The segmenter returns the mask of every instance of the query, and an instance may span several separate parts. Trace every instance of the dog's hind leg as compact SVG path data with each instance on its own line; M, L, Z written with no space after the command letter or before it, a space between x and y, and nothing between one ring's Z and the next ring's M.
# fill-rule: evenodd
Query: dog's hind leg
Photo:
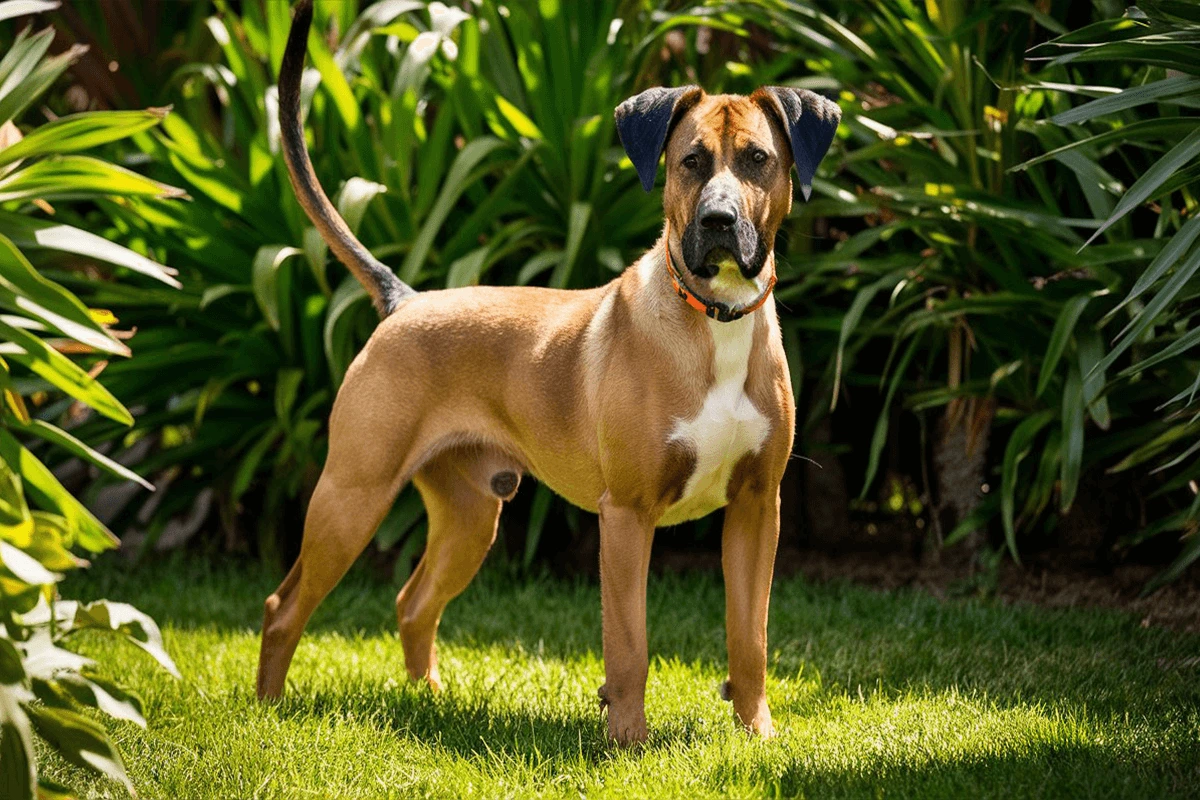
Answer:
M257 685L258 698L277 698L282 692L288 668L304 628L311 614L338 582L367 545L390 506L396 492L393 481L348 485L340 479L336 470L331 471L327 466L310 501L300 556L277 590L266 600Z
M422 468L413 479L424 501L428 518L428 532L426 550L417 567L397 597L396 608L407 673L414 680L426 679L435 690L441 688L437 665L435 640L440 617L447 604L464 590L477 572L495 538L502 501L515 494L520 468L512 461L495 452L457 450L443 454Z
M290 662L309 617L363 551L392 504L413 459L421 457L412 451L415 414L404 415L405 404L392 395L390 425L379 424L381 400L389 387L378 379L388 377L375 367L378 361L366 360L351 368L330 420L330 453L309 504L299 558L279 587L266 601L257 684L258 698L275 698L281 695Z

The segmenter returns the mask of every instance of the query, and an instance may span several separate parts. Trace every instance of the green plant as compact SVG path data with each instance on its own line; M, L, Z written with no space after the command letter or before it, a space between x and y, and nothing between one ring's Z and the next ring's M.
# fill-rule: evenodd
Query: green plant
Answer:
M1013 557L1018 558L1018 534L1052 529L1076 503L1082 476L1109 469L1164 430L1162 420L1144 421L1180 390L1177 382L1135 385L1109 375L1122 346L1109 350L1118 298L1134 286L1147 259L1171 251L1164 236L1174 223L1127 225L1106 243L1082 248L1088 236L1131 200L1118 201L1125 184L1087 154L1089 146L1114 147L1119 134L1072 149L1063 130L1037 120L1045 111L1070 113L1069 92L1092 94L1113 91L1094 82L1118 78L1114 70L1083 69L1094 58L1074 53L1047 64L1025 62L1026 50L1064 31L1067 3L1010 3L987 9L952 0L921 4L874 2L850 9L830 4L754 3L748 12L805 45L806 67L822 77L805 80L810 87L840 87L844 104L841 165L836 176L815 182L818 199L800 208L800 231L820 217L843 218L848 229L833 250L781 272L779 299L804 304L806 312L783 323L810 338L805 357L820 364L809 426L855 386L879 387L883 406L867 450L863 496L896 449L897 404L915 414L923 453L911 462L929 470L925 490L933 501L933 545L969 540L978 548L988 521L996 520ZM1154 492L1144 535L1178 519L1181 482ZM1141 122L1137 134L1154 145L1166 134L1181 137L1195 129L1179 119ZM997 488L986 497L979 489L986 482ZM1178 189L1189 180L1181 174L1170 189Z
M1200 119L1190 111L1200 106L1200 10L1192 4L1165 0L1144 0L1123 15L1056 38L1030 53L1033 57L1080 70L1082 65L1118 63L1130 77L1128 89L1107 90L1100 97L1057 113L1049 123L1069 127L1069 141L1047 136L1058 147L1018 167L1025 170L1052 159L1080 165L1080 175L1105 176L1107 167L1129 173L1132 181L1117 200L1095 210L1103 221L1087 244L1104 235L1117 244L1135 230L1153 230L1155 248L1147 247L1137 263L1139 270L1110 285L1102 316L1091 325L1078 323L1093 294L1072 296L1055 332L1069 337L1080 353L1087 353L1074 380L1085 388L1103 386L1108 371L1117 369L1106 390L1138 394L1159 404L1137 424L1101 443L1109 460L1108 472L1126 474L1142 469L1159 478L1152 494L1174 502L1156 520L1120 539L1118 547L1130 547L1167 532L1178 534L1182 549L1172 564L1146 587L1149 591L1178 576L1200 556L1200 357L1194 349L1200 342L1200 247L1195 244L1200 232ZM1097 90L1080 82L1078 93ZM1100 336L1112 344L1106 351Z
M471 16L438 3L382 2L357 13L354 4L318 2L309 49L309 111L316 171L361 239L408 283L427 289L488 282L583 286L606 280L654 235L661 201L642 192L615 142L611 109L663 67L648 56L670 30L704 21L730 28L708 10L668 16L634 5L618 20L619 3L585 4L484 3ZM149 174L187 188L194 200L184 206L152 200L102 204L116 238L147 249L181 269L179 292L73 283L92 303L112 308L141 331L140 359L108 369L114 393L149 406L130 433L97 420L87 435L125 450L147 435L160 443L138 469L166 473L171 488L150 526L152 535L204 488L216 485L223 523L236 543L241 509L254 508L261 549L271 551L287 521L285 541L299 536L299 514L325 454L324 423L343 371L376 323L361 287L334 263L292 197L278 144L274 79L291 17L283 2L249 2L236 14L222 4L206 23L222 50L222 64L189 64L170 79L178 89L176 109L159 130L136 138L153 160ZM381 545L402 544L407 557L420 551L422 511L416 492L407 491L379 532ZM551 501L544 489L535 499L527 551L532 554ZM122 521L140 512L131 505Z
M107 312L89 309L61 285L45 278L23 253L83 255L174 285L168 271L141 255L71 225L36 218L30 210L55 211L49 202L179 194L175 190L98 158L79 154L158 125L166 111L100 112L64 117L22 133L13 121L81 55L78 48L47 58L53 30L18 33L0 63L0 310L0 447L0 792L6 799L60 795L63 789L38 778L33 742L34 732L67 761L117 780L132 790L119 753L102 725L82 709L97 709L114 718L145 725L140 698L105 676L96 663L65 648L81 631L99 631L123 637L150 653L167 671L178 674L153 620L127 604L102 600L86 604L59 600L56 587L65 573L88 565L71 550L99 553L117 546L117 539L59 481L45 460L55 450L119 478L154 488L123 465L87 445L68 427L93 412L125 427L134 420L130 413L95 377L111 357L129 356L129 348L106 326ZM50 9L58 3L0 2L0 21L17 13ZM83 364L67 356L84 354Z

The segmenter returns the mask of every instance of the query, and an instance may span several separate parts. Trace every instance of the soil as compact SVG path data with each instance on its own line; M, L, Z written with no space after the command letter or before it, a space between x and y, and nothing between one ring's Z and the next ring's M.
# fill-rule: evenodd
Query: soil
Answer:
M1195 570L1147 597L1139 596L1148 581L1163 567L1129 563L1109 569L1082 567L1063 567L1034 563L1019 567L1006 559L991 571L976 571L973 575L957 565L926 564L906 553L862 552L834 554L818 550L784 547L777 553L776 576L801 575L816 582L845 581L882 590L913 588L941 598L989 596L1011 603L1026 603L1053 608L1106 608L1138 615L1143 627L1158 626L1178 631L1200 632L1200 577ZM666 571L720 571L719 553L666 550L655 553L655 568Z

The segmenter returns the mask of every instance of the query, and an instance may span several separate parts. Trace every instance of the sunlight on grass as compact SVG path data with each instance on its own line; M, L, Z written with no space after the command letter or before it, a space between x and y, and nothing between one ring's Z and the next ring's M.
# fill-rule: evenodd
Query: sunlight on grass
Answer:
M181 682L160 674L140 653L95 640L82 643L88 653L101 649L146 699L150 730L120 724L114 730L140 792L149 797L603 796L1157 796L1184 794L1196 785L1200 726L1195 672L1163 670L1157 659L1196 649L1196 638L1143 629L1122 615L1009 608L980 601L945 603L913 593L886 594L786 580L777 587L772 615L773 657L770 692L780 736L770 743L753 740L738 730L716 687L724 677L720 582L707 577L655 579L651 585L651 671L647 702L652 740L640 751L622 752L605 747L595 691L602 682L597 588L538 581L514 585L497 569L488 573L447 611L439 660L447 689L439 695L407 681L391 615L392 588L357 575L333 594L297 651L287 695L278 706L260 706L252 697L258 610L272 579L170 568L124 592L165 621L165 639L185 674ZM118 790L53 761L50 774L89 786L94 796L118 796Z

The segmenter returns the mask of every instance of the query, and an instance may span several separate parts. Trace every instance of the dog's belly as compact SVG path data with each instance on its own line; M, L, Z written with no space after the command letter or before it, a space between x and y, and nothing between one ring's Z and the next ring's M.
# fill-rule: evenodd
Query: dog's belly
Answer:
M731 323L709 322L715 345L714 370L715 380L697 414L691 418L677 420L668 438L668 444L686 446L695 457L695 466L678 500L670 506L658 522L661 527L699 518L727 504L728 484L734 467L746 455L759 450L769 434L770 423L745 393L745 389L753 330L753 319L745 318Z

